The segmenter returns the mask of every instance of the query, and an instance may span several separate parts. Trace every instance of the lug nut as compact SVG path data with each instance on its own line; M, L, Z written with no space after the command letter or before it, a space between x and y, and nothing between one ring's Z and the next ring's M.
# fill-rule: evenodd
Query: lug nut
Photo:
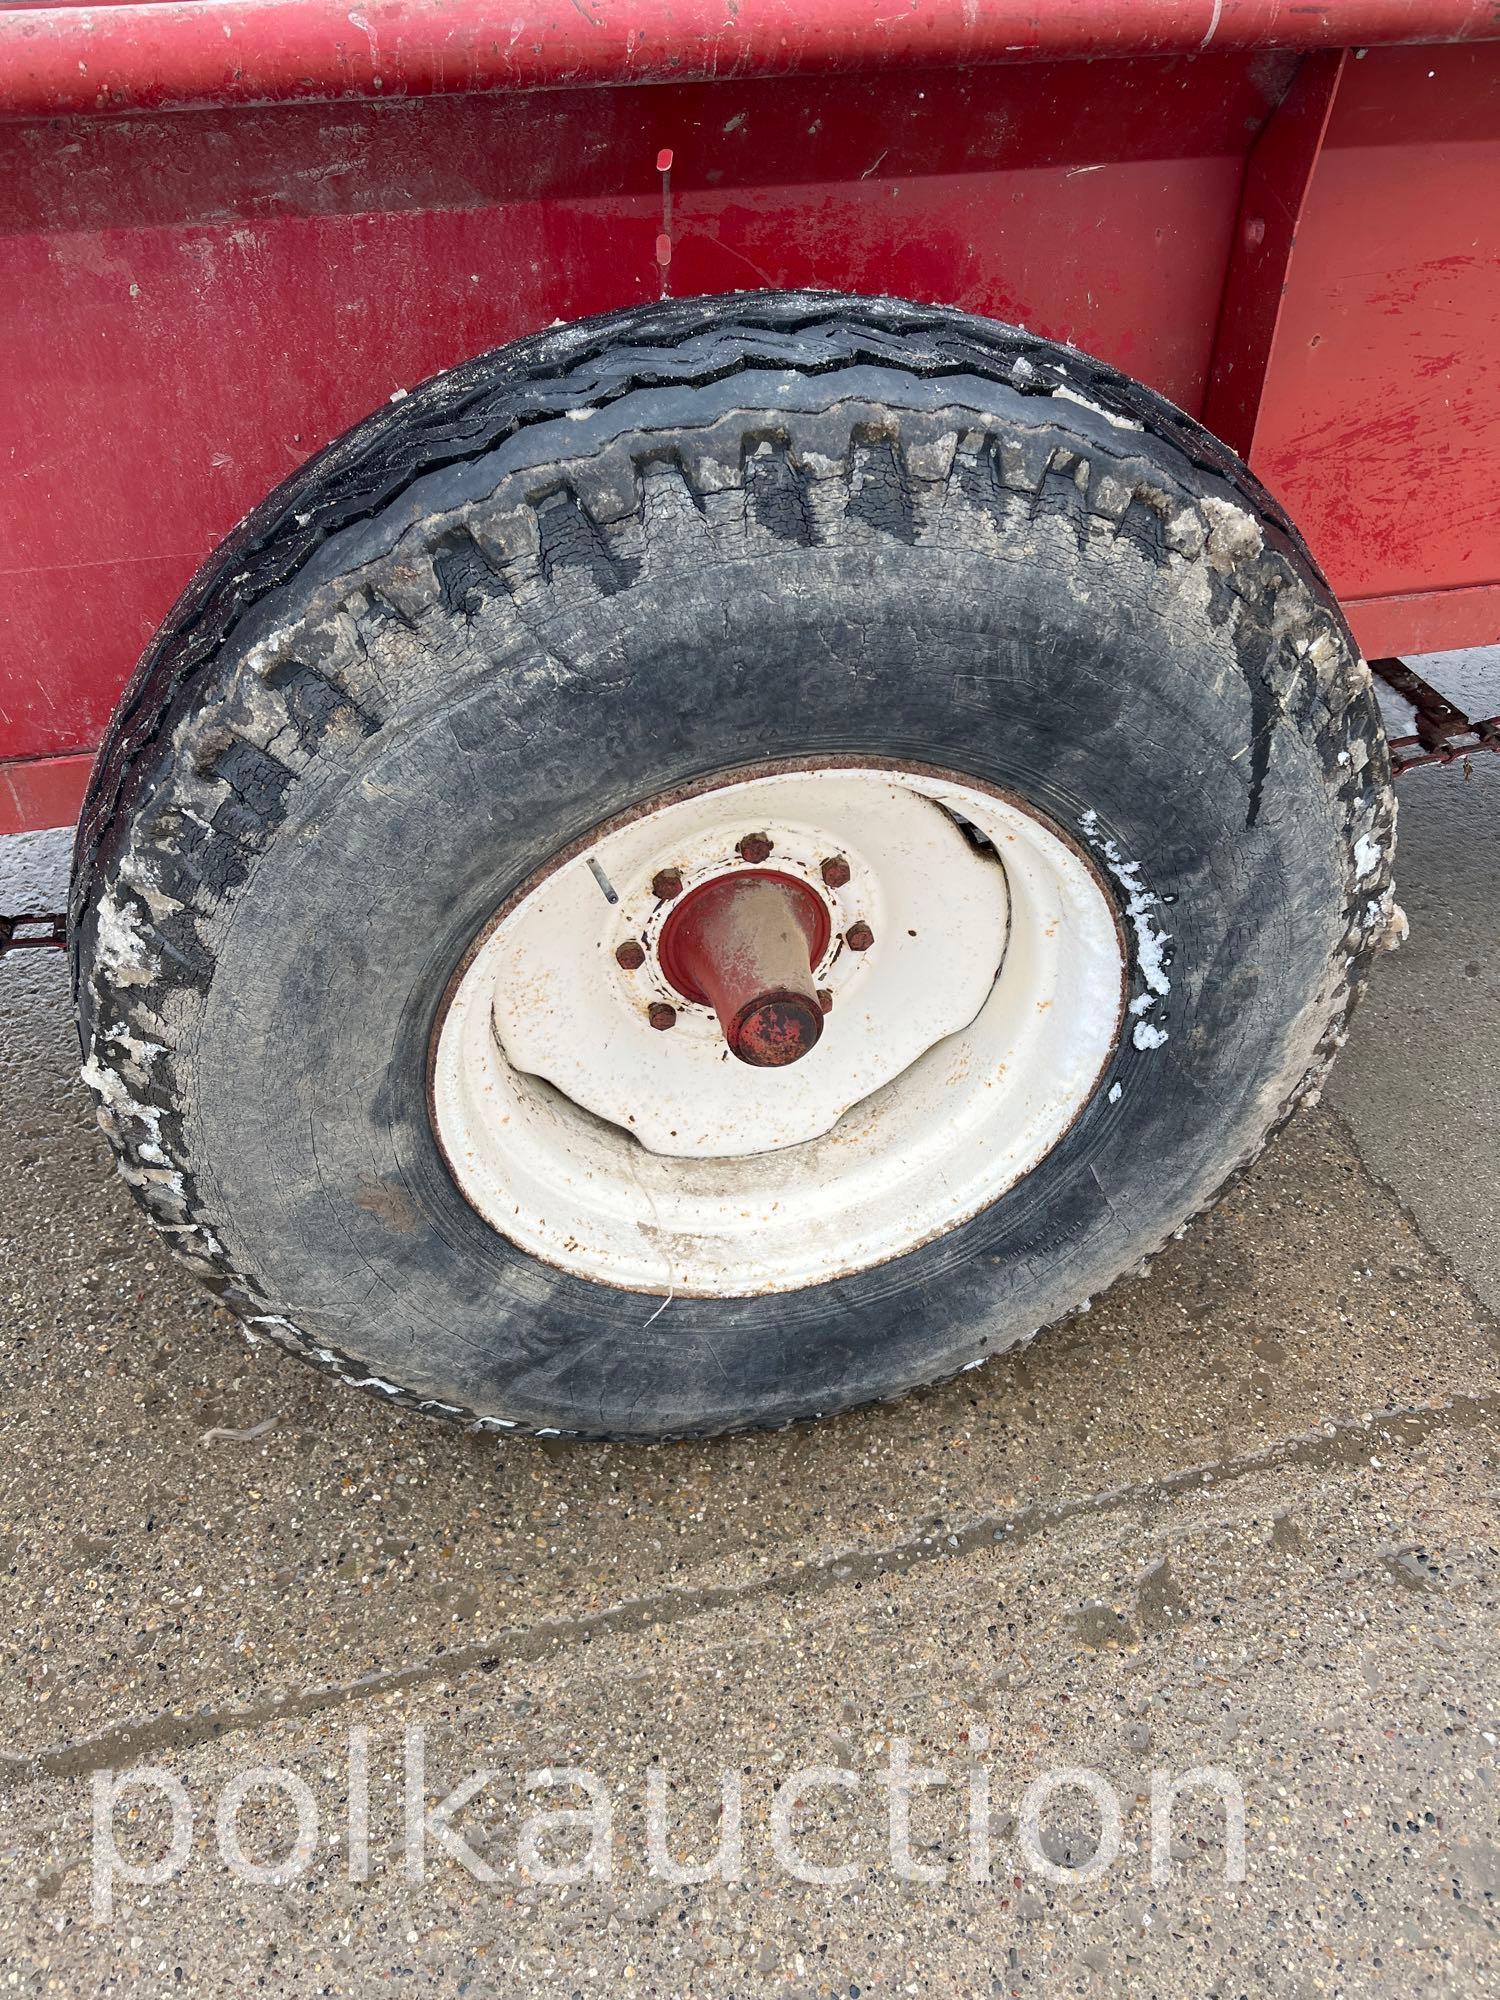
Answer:
M635 971L644 964L646 954L641 944L634 940L627 940L619 945L615 953L616 961L621 968L628 971Z
M817 997L821 1010L825 1015L832 1010L833 1002L833 994L827 989L817 989Z
M873 933L869 925L862 920L852 925L845 934L845 942L849 949L856 952L862 952L870 949L874 942Z
M847 885L850 879L850 868L847 860L840 856L826 858L821 864L820 871L824 884L830 888L837 889Z
M682 893L683 884L680 872L674 868L667 868L657 872L653 878L651 886L653 895L660 901L673 900Z
M737 845L737 853L743 861L753 864L761 864L768 859L772 851L773 844L769 838L760 832L744 836Z
M669 1003L657 1002L651 1005L648 1011L648 1019L652 1028L661 1031L669 1030L674 1027L677 1016L676 1011Z

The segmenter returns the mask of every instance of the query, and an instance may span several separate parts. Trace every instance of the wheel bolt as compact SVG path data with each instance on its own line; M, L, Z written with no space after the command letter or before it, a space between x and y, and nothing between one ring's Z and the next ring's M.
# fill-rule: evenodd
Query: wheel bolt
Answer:
M669 1003L657 1002L651 1005L648 1011L648 1020L653 1029L665 1031L674 1027L677 1016L676 1011Z
M833 1002L833 994L827 989L817 989L817 998L822 1011L825 1015L832 1010Z
M680 872L674 868L667 868L657 872L653 878L651 886L653 895L660 901L673 900L682 893L683 884Z
M841 888L849 883L851 871L847 860L840 856L826 858L821 864L820 871L824 884L833 889Z
M760 864L768 859L772 851L772 841L762 833L755 833L744 836L737 845L737 853L743 861L753 864Z
M862 952L870 949L874 942L873 933L869 925L862 920L852 925L845 934L845 941L849 949L856 952Z
M646 954L641 944L634 940L627 940L619 945L615 953L616 961L623 970L635 971L644 964Z

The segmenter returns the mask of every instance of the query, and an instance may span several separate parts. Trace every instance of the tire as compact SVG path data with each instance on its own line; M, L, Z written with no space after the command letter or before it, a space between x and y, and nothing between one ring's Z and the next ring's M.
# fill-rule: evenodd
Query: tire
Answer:
M72 919L84 1073L126 1178L179 1253L257 1331L384 1398L471 1425L646 1440L779 1424L898 1395L1023 1342L1151 1255L1246 1165L1332 1061L1371 956L1393 928L1394 798L1371 680L1302 541L1242 463L1161 398L1074 351L953 311L829 295L771 294L666 302L537 335L435 378L325 450L245 521L189 588L127 690L98 764L78 835ZM674 1297L596 1282L530 1255L475 1212L443 1160L424 1092L435 1021L466 954L522 883L643 799L808 753L933 766L1018 799L1091 857L1127 940L1129 1012L1096 1087L1046 1157L981 1211L895 1258L769 1296Z

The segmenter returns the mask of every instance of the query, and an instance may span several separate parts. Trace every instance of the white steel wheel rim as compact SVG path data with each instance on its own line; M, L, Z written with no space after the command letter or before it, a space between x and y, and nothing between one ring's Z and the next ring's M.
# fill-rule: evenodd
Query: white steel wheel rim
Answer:
M1029 1173L1066 1134L1095 1090L1119 1038L1127 974L1122 933L1107 889L1083 851L1020 801L944 772L866 761L777 768L704 785L613 823L532 880L493 919L449 984L430 1055L430 1110L437 1141L463 1197L498 1233L577 1278L662 1296L743 1297L796 1290L887 1262L969 1220ZM753 1069L731 1057L710 1008L689 1004L660 971L653 945L670 908L651 892L654 877L670 865L689 889L743 866L735 845L751 831L771 838L770 867L809 883L829 908L832 937L813 977L832 1002L818 1046L786 1069ZM820 866L830 855L848 862L849 882L830 889ZM647 946L645 964L626 971L617 948L635 939ZM844 936L860 920L874 933L867 951L850 951ZM650 1008L668 1002L677 1016L669 1033L651 1027Z

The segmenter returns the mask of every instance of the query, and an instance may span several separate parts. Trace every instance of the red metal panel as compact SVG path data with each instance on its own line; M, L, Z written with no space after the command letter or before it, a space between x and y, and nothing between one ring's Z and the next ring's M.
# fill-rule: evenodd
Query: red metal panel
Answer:
M1500 177L1500 45L1464 49L1376 50L1346 66L1299 225L1255 433L1252 462L1304 531L1371 651L1384 654L1500 640Z
M910 0L898 9L875 0L595 0L530 0L524 13L498 11L485 0L368 0L356 11L341 0L151 0L143 5L25 9L0 14L0 112L47 115L175 106L561 87L586 83L662 82L877 68L1270 47L1303 49L1500 34L1500 3L1488 0L1154 0Z
M71 825L77 821L93 760L86 755L0 763L0 835Z
M1318 51L1303 60L1285 96L1257 140L1247 164L1203 413L1207 427L1247 459L1251 458L1266 379L1280 319L1301 216L1348 52Z
M1346 601L1344 608L1363 653L1369 659L1453 651L1500 643L1500 586L1446 590Z
M671 284L679 293L807 284L941 300L1022 322L1115 360L1191 409L1200 405L1245 145L1286 83L1296 58L1257 57L536 96L512 102L448 98L388 107L306 108L0 127L0 433L24 446L0 462L0 757L92 747L136 656L202 557L290 468L393 391L523 330L657 295L662 201L657 149L674 149Z
M1379 51L1346 60L1319 154L1315 143L1337 57L1311 57L1245 176L1244 158L1297 68L1294 55L1225 56L666 87L0 124L0 432L14 448L0 460L0 757L45 760L0 768L0 816L71 814L85 750L93 746L134 658L203 554L285 472L388 393L517 332L657 293L811 284L953 302L1077 342L1201 412L1213 353L1213 419L1240 441L1307 531L1372 654L1500 637L1500 530L1490 497L1500 470L1500 44L1462 50ZM1279 199L1258 245L1242 237L1220 316L1238 202ZM735 61L781 61L757 36L774 16L755 0L734 30ZM664 275L655 250L664 221L659 149L673 150L672 255ZM1035 14L1037 35L1082 31L1095 0ZM1107 9L1135 33L1189 8ZM1315 40L1338 9L1299 9L1288 35ZM1224 0L1219 24L1250 35L1253 11ZM1435 12L1403 5L1405 30L1433 29ZM814 60L800 39L783 66ZM1002 6L968 10L994 27Z

